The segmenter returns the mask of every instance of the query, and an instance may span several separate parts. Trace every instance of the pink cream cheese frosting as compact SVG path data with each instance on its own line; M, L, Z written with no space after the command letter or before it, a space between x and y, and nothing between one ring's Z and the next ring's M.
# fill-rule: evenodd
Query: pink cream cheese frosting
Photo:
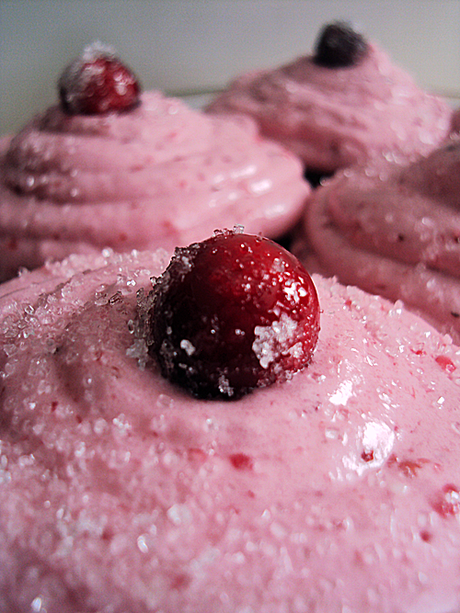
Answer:
M141 339L134 336L137 302L166 264L164 251L95 257L74 256L3 284L0 289L1 352L0 543L0 610L9 613L107 613L283 613L370 613L457 613L460 609L460 357L455 346L419 317L383 299L314 275L322 311L320 337L310 365L287 382L258 390L237 401L202 401L174 388L145 357Z
M410 308L417 311L442 331L451 334L456 343L460 341L460 136L453 134L446 142L428 155L410 164L403 165L391 162L345 170L323 184L310 199L304 220L303 233L297 253L311 270L318 270L327 275L336 275L341 282L356 285L367 291L395 300L400 299Z
M295 156L277 144L261 139L251 119L212 117L190 108L180 100L166 97L158 92L146 92L140 96L140 104L129 112L98 115L70 115L57 105L35 118L14 138L5 137L0 142L0 279L11 277L19 267L35 268L49 259L60 259L72 253L92 253L108 247L118 251L169 248L204 239L217 228L241 225L248 231L278 238L290 229L300 216L310 189L303 177L301 163Z
M209 104L208 110L213 113L241 113L252 117L259 123L262 134L278 141L297 154L309 170L330 173L363 159L386 156L391 152L400 157L427 152L444 138L449 128L451 109L443 100L422 90L404 70L393 64L388 55L375 43L370 42L366 53L356 65L332 68L316 64L312 55L303 56L277 68L251 71L237 78Z

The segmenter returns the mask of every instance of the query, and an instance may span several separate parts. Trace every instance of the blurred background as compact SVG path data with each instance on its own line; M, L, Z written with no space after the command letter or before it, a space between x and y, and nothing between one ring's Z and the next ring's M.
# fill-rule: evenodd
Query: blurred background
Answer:
M239 72L254 68L275 66L311 51L319 29L325 22L340 18L351 21L388 51L394 61L409 71L421 86L450 98L455 105L460 105L460 0L265 0L0 0L0 135L16 131L34 114L57 100L56 82L62 70L90 41L99 40L115 47L119 55L139 77L144 89L160 89L169 94L188 95L220 89Z

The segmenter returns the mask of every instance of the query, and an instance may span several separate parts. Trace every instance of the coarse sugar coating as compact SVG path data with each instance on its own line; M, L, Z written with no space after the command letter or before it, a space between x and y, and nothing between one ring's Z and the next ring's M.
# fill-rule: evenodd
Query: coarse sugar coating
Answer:
M310 270L315 270L327 275L336 275L342 283L357 285L365 290L393 300L402 299L405 305L421 314L442 331L450 334L458 345L460 338L460 135L453 133L442 144L426 156L421 156L411 163L399 163L395 160L367 164L344 170L323 184L308 202L302 226L302 234L294 249Z
M212 113L241 114L250 116L258 122L262 134L279 142L300 156L308 170L329 174L362 160L393 154L403 158L427 152L442 140L448 132L452 110L444 100L423 90L406 71L394 64L385 51L373 41L366 39L349 25L338 23L325 26L312 53L304 55L277 67L253 70L239 76L210 102L207 110ZM328 47L349 55L344 63L319 60L325 33L335 30L335 37ZM355 55L350 54L350 39L354 46Z
M137 333L137 315L154 278L165 269L169 255L164 252L104 255L95 259L76 256L1 285L0 297L1 396L0 507L0 611L18 613L148 613L292 613L370 613L452 613L460 609L460 398L458 349L417 316L378 297L314 275L321 308L320 336L310 365L284 383L257 390L236 401L202 401L164 380Z
M261 138L255 124L248 118L211 117L157 91L140 93L138 103L127 111L92 114L69 113L59 104L38 115L14 137L0 139L0 281L14 276L21 267L35 268L51 258L59 260L73 253L96 253L106 247L122 252L138 249L172 248L205 238L217 228L243 225L248 232L261 233L272 238L282 237L298 220L311 187L303 177L302 163L292 154L276 143Z

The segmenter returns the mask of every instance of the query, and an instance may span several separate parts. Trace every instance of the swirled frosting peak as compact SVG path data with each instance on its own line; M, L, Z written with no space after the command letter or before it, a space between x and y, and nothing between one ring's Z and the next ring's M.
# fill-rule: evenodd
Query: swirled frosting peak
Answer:
M254 123L249 119L213 117L192 109L178 99L166 97L158 91L141 93L138 105L128 111L93 114L68 113L61 105L53 106L35 118L14 138L7 137L0 141L0 246L3 255L0 267L0 279L14 275L19 266L36 267L49 258L60 259L71 252L88 253L107 247L120 251L161 247L171 248L205 238L218 228L242 225L248 232L265 234L272 238L278 238L298 220L310 189L303 177L301 162L278 144L261 139Z
M328 173L366 158L377 157L393 152L402 157L430 151L448 132L451 110L444 101L423 91L405 71L393 64L388 55L374 42L366 40L348 26L340 23L327 26L320 37L315 51L276 68L251 71L238 77L209 104L208 111L215 113L243 113L256 119L263 134L280 142L300 156L308 169Z

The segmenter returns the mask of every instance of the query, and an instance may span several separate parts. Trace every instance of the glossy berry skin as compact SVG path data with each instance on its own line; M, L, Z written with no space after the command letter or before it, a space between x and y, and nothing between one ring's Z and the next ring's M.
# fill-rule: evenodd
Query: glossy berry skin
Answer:
M325 26L320 33L315 48L314 62L319 65L329 68L336 68L347 67L355 65L366 55L368 48L367 42L362 35L354 31L350 25L344 22L335 22Z
M295 257L277 244L265 238L228 231L217 234L203 242L177 250L167 269L154 285L150 325L151 336L149 353L156 358L163 375L202 399L221 398L237 399L254 389L287 379L310 362L319 332L319 307L317 293L311 278Z
M59 94L62 107L68 114L99 115L111 112L123 112L131 109L139 103L140 87L135 75L116 57L111 48L99 44L95 44L86 48L81 57L76 60L65 69L59 80Z

